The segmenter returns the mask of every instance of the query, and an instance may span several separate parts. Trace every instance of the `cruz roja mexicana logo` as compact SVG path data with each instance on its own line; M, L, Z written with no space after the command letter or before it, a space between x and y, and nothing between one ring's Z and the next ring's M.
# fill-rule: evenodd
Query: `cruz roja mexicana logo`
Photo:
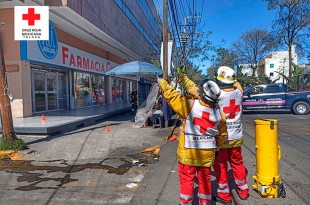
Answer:
M49 7L47 6L15 6L14 9L14 39L17 40L49 40Z

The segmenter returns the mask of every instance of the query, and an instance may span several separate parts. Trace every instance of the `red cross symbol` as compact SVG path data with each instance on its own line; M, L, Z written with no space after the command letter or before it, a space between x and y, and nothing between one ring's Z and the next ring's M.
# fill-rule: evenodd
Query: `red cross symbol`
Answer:
M236 105L235 99L230 99L230 105L227 107L223 107L223 111L225 114L229 114L229 119L234 119L236 115L237 112L240 112L240 105Z
M23 14L22 16L22 20L28 20L28 26L34 26L35 24L35 20L40 20L40 14L35 14L34 12L34 8L28 8L28 14Z
M193 122L194 125L198 125L200 127L200 131L202 134L206 134L207 129L212 127L213 128L216 123L217 122L209 120L210 113L206 112L202 112L202 118L200 118L194 117Z

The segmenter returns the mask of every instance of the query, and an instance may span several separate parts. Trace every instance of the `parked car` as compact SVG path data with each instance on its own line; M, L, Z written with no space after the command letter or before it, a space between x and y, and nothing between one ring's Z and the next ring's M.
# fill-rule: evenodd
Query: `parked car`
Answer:
M289 109L293 112L298 115L305 115L309 113L310 105L310 91L300 92L287 92L287 86L284 84L268 84L266 85L258 85L247 88L244 92L243 101L242 106L243 104L243 110L251 110L274 109Z

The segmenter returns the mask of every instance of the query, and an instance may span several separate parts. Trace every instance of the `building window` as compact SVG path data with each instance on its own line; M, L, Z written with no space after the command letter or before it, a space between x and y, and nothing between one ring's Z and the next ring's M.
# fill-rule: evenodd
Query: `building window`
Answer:
M274 64L270 64L270 68L274 68Z
M79 72L75 72L74 74L75 92L75 98L76 108L79 108L88 106L92 106L105 103L106 100L105 97L104 77L95 74L91 74Z
M124 85L124 80L114 79L113 78L112 91L112 102L123 102L124 100L124 95L123 91Z
M270 74L270 77L273 77L274 75L274 73L272 71Z
M141 33L153 47L157 52L159 52L159 48L158 47L155 43L146 32L138 21L129 9L123 2L122 0L114 0L115 2L121 9L124 13L131 21Z

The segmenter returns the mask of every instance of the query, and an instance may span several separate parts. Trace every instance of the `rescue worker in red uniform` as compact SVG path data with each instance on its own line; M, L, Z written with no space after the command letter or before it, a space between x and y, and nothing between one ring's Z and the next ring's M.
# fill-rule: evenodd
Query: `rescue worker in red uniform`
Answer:
M220 90L216 83L212 81L205 81L200 87L200 98L195 98L192 96L184 96L180 94L168 84L168 82L162 79L158 79L158 83L164 97L172 109L183 119L177 152L178 166L178 170L180 182L180 199L181 205L191 205L194 197L194 184L197 173L198 181L198 191L199 205L209 205L212 199L211 190L211 183L210 179L211 175L211 167L213 164L215 157L215 152L225 140L227 136L226 129L225 115L221 113L220 109L217 105L217 99L220 94Z
M232 174L237 188L236 191L240 198L240 199L245 200L249 197L249 192L248 183L246 175L246 168L243 162L241 146L243 142L242 124L241 121L242 109L243 91L240 84L236 80L235 74L234 70L226 66L222 66L218 68L217 77L217 83L221 89L221 94L219 98L219 106L226 116L226 121L228 136L228 138L221 148L216 158L213 166L218 184L217 191L217 196L214 197L217 201L226 204L231 204L232 200L229 187L228 161L232 170Z
M243 91L240 84L236 82L235 71L226 66L221 66L218 70L217 83L221 89L221 94L219 97L219 106L226 116L226 122L227 126L228 138L222 146L218 153L213 166L218 184L217 191L217 196L214 196L213 199L223 204L230 205L232 201L229 188L228 163L229 162L232 169L233 176L237 187L236 191L240 198L240 199L245 200L249 197L249 190L246 175L246 168L243 162L242 158L241 145L243 144L242 123L241 124L242 105ZM195 96L199 95L196 88L198 86L184 74L178 70L180 82L183 87L190 95Z

